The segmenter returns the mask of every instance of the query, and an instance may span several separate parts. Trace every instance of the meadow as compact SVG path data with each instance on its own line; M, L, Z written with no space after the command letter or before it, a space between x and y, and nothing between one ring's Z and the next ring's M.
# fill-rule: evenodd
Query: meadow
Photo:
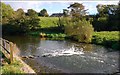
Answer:
M119 47L120 41L120 37L119 39L120 34L119 31L110 31L112 32L108 31L103 31L101 32L94 32L93 34L92 43L95 44L102 45L106 47L107 47L118 50L120 49Z
M57 25L59 18L57 17L39 17L40 19L40 24L41 28L46 28L53 27L57 27L59 25Z

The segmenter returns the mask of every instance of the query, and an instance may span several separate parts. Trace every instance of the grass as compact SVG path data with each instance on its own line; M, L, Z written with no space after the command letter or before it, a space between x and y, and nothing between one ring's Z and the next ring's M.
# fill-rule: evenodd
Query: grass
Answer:
M1 67L1 74L6 75L19 75L24 73L21 69L23 65L18 61L15 59L14 58L14 62L10 64L5 64L2 66ZM0 52L0 57L1 55L3 59L8 63L10 63L10 61L3 55L1 51Z
M119 31L114 31L110 32L108 31L104 31L102 32L94 32L92 40L92 43L95 44L103 45L103 46L107 47L118 50L120 49L119 47L120 41L119 35L120 37Z
M40 19L40 24L41 28L46 28L59 26L57 25L59 18L57 17L39 17Z
M22 74L25 73L21 70L22 66L22 65L19 61L15 60L14 61L14 62L10 64L6 64L3 66L2 66L1 70L2 74L7 75L13 75L16 74L14 75L18 74Z

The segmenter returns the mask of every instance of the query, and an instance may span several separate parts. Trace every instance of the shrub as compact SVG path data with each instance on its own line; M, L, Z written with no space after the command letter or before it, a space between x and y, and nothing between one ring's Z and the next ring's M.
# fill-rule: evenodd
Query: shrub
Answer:
M75 23L76 22L70 22L69 25L65 26L65 32L68 36L72 36L74 40L77 40L79 42L83 42L87 43L91 42L93 30L93 28L89 21L84 20L80 21Z

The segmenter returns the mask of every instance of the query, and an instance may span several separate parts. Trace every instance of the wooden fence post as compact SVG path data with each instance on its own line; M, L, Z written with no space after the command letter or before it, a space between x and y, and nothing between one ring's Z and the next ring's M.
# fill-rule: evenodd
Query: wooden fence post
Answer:
M17 49L16 44L13 44L14 48L13 46L13 51L16 56L16 49L17 51L16 47Z
M7 49L6 46L6 40L4 40L4 48Z
M0 50L2 50L2 47L1 49L2 45L2 39L0 37Z
M10 61L12 64L13 60L13 44L14 43L10 42Z

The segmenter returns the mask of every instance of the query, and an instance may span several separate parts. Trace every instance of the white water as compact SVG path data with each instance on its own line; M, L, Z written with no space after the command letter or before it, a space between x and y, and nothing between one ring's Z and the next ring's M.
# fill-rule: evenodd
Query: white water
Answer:
M58 56L66 56L75 55L79 55L84 54L83 49L84 48L79 49L79 52L77 48L76 50L74 46L72 46L72 47L68 49L58 50L54 52L50 53L46 53L41 56L45 56L49 57Z

